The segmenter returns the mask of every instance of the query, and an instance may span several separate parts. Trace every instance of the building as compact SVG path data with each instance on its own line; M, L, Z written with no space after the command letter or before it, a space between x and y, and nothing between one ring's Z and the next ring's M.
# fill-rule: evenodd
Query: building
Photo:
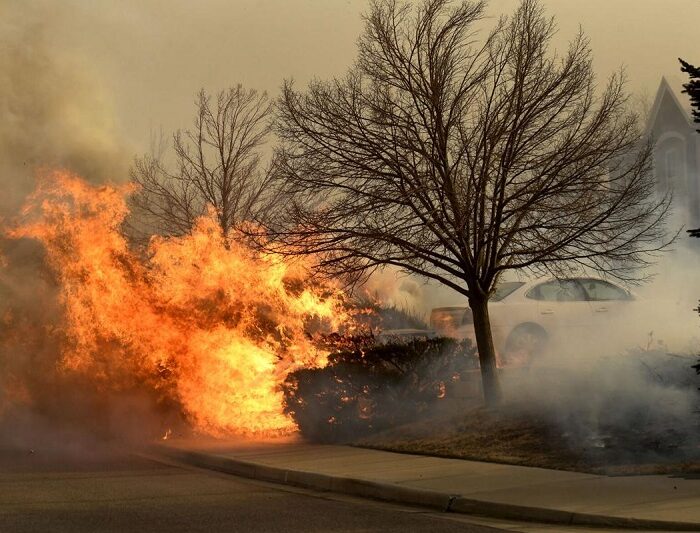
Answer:
M700 228L700 134L696 130L699 125L692 123L689 98L682 92L682 82L671 83L663 77L648 117L647 130L655 141L654 158L654 172L658 186L658 190L662 193L670 188L673 192L674 220L688 228Z

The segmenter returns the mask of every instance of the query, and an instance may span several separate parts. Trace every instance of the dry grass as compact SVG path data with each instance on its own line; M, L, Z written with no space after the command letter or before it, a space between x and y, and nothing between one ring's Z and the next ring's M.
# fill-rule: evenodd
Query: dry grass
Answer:
M505 406L497 410L475 408L469 411L466 416L434 418L385 431L353 443L358 446L391 451L535 467L613 475L629 475L687 473L700 473L700 456L696 461L645 453L620 453L620 450L578 445L547 420L530 416L517 409Z

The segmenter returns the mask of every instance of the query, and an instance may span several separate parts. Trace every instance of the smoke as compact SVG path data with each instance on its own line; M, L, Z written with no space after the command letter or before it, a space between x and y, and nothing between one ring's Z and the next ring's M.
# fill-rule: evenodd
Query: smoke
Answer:
M421 304L424 297L423 287L420 282L408 275L402 273L393 267L387 267L373 273L373 275L365 282L361 288L361 292L369 297L382 303L382 305L408 308L416 308Z
M506 399L505 410L524 420L542 422L584 462L613 472L620 465L697 460L700 455L697 444L700 439L700 379L691 366L697 363L700 350L700 316L697 310L700 298L700 278L697 273L700 256L698 243L682 234L671 250L656 258L656 262L640 273L647 281L627 286L636 300L620 305L610 302L608 313L597 315L591 308L593 319L587 326L570 328L563 324L543 353L538 353L529 367L505 368L502 373L502 385ZM430 284L421 284L412 278L386 273L373 279L379 295L389 302L406 301L426 315L432 307L450 305L468 306L465 298ZM445 402L436 421L443 432L446 417L455 421L454 432L464 431L463 410L474 398ZM688 216L678 207L669 229L675 233ZM413 284L410 300L400 287L405 281ZM585 317L568 316L573 323Z
M504 388L511 401L520 403L530 416L548 416L571 440L593 451L613 445L613 436L657 436L662 445L681 438L670 430L694 434L698 419L695 374L689 367L696 359L700 320L693 310L700 295L700 282L697 278L698 255L691 248L680 244L676 251L663 257L654 282L636 289L642 309L605 328L569 337L569 342L540 357L532 368L504 375ZM0 218L6 222L14 216L35 184L36 170L45 167L64 167L97 183L125 180L130 152L120 137L108 90L101 85L94 66L53 46L50 21L69 16L54 3L5 2L0 19L0 182ZM4 341L0 349L0 443L35 447L37 442L73 440L84 433L106 437L164 433L163 411L170 412L140 389L108 395L87 380L58 373L61 307L56 281L45 265L42 247L28 240L0 240L0 329ZM376 293L381 301L427 315L432 307L466 304L463 297L432 284L387 271L372 278L367 290ZM181 61L176 61L178 75L169 77L170 84L180 79Z
M0 142L0 222L5 232L30 192L35 188L37 174L44 168L66 168L90 177L94 183L125 180L129 161L125 145L119 137L108 94L100 85L92 68L79 58L60 51L50 44L51 21L64 16L55 4L31 4L23 2L10 2L3 5L0 20ZM43 250L37 243L26 239L14 240L1 237L0 247L0 445L35 447L40 443L74 443L78 435L124 435L131 432L119 420L127 409L147 418L145 402L136 391L127 400L116 402L88 381L78 382L58 371L61 309L56 280L45 264Z
M612 304L605 318L592 327L569 331L544 353L538 354L530 367L503 372L503 386L509 401L524 417L548 421L584 460L612 467L616 465L683 461L698 458L697 443L700 437L700 380L693 369L700 346L700 318L696 309L700 295L700 281L696 273L700 257L691 242L679 241L675 250L665 255L648 271L655 276L650 282L632 288L636 300L615 310Z
M659 350L645 351L633 350L625 354L600 355L592 352L588 357L571 358L568 353L557 353L559 357L567 358L565 363L541 361L527 371L504 372L503 385L514 408L523 418L546 421L549 427L558 428L557 432L567 444L584 459L603 466L614 466L619 464L686 460L698 457L697 443L700 432L698 409L697 381L690 367L695 359L687 355L671 354Z
M51 17L66 16L50 5L32 8L30 4L17 5L4 10L0 22L0 106L3 119L0 123L0 177L3 193L0 199L0 213L7 215L19 207L27 193L33 190L35 170L44 167L60 167L68 169L97 181L123 181L126 177L129 158L121 141L117 135L115 117L111 109L108 95L98 82L94 71L77 57L71 57L51 46L48 37Z
M176 406L167 405L149 389L136 383L116 393L105 390L92 377L64 371L61 348L65 341L64 305L59 295L59 284L44 260L44 250L37 242L26 239L15 240L3 239L0 243L7 259L0 273L0 446L25 449L60 448L68 452L83 450L83 445L110 441L133 442L161 436L167 429L182 426Z
M657 262L639 274L650 278L647 282L626 286L634 293L635 301L618 305L609 301L607 313L597 314L591 308L593 320L583 327L565 327L587 319L582 316L568 315L552 337L546 351L536 354L531 365L524 367L505 367L502 372L502 385L506 401L503 411L537 427L544 425L557 440L564 443L582 462L614 472L616 465L679 462L699 459L697 444L700 440L700 379L691 366L697 363L700 349L700 318L697 309L700 298L700 279L696 273L700 258L696 241L682 235L670 251L657 258ZM480 418L461 414L470 406L481 406L480 397L454 398L440 407L440 417L425 427L418 424L415 430L421 438L445 431L447 417L453 421L452 432L475 431ZM465 298L435 290L431 284L420 285L413 305L428 312L431 306L467 305ZM389 297L400 293L390 279L382 284ZM473 373L474 386L478 384L478 373Z

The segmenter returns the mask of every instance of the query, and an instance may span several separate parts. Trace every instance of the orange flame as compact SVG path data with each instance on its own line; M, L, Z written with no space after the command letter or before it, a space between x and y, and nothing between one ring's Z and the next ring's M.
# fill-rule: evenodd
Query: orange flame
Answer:
M289 372L304 366L326 365L327 353L315 347L305 330L311 318L336 328L348 319L342 308L343 295L334 288L309 284L303 265L286 263L279 257L255 252L238 239L224 239L212 214L202 217L190 234L179 237L153 237L143 259L130 249L120 229L128 213L125 200L130 187L95 187L66 172L54 172L45 177L24 208L22 221L7 234L14 238L32 238L41 242L60 285L66 339L61 358L63 370L86 373L115 391L134 382L147 382L164 395L173 395L197 431L215 435L236 434L259 435L293 431L294 423L282 410L282 395L279 386Z

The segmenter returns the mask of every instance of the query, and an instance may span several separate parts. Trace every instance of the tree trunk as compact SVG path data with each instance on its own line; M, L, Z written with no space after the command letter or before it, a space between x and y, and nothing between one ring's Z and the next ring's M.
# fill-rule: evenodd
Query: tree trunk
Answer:
M499 404L502 398L502 395L496 363L496 357L491 328L488 307L488 298L479 296L468 299L472 312L481 372L483 393L485 402L487 406L493 406Z

